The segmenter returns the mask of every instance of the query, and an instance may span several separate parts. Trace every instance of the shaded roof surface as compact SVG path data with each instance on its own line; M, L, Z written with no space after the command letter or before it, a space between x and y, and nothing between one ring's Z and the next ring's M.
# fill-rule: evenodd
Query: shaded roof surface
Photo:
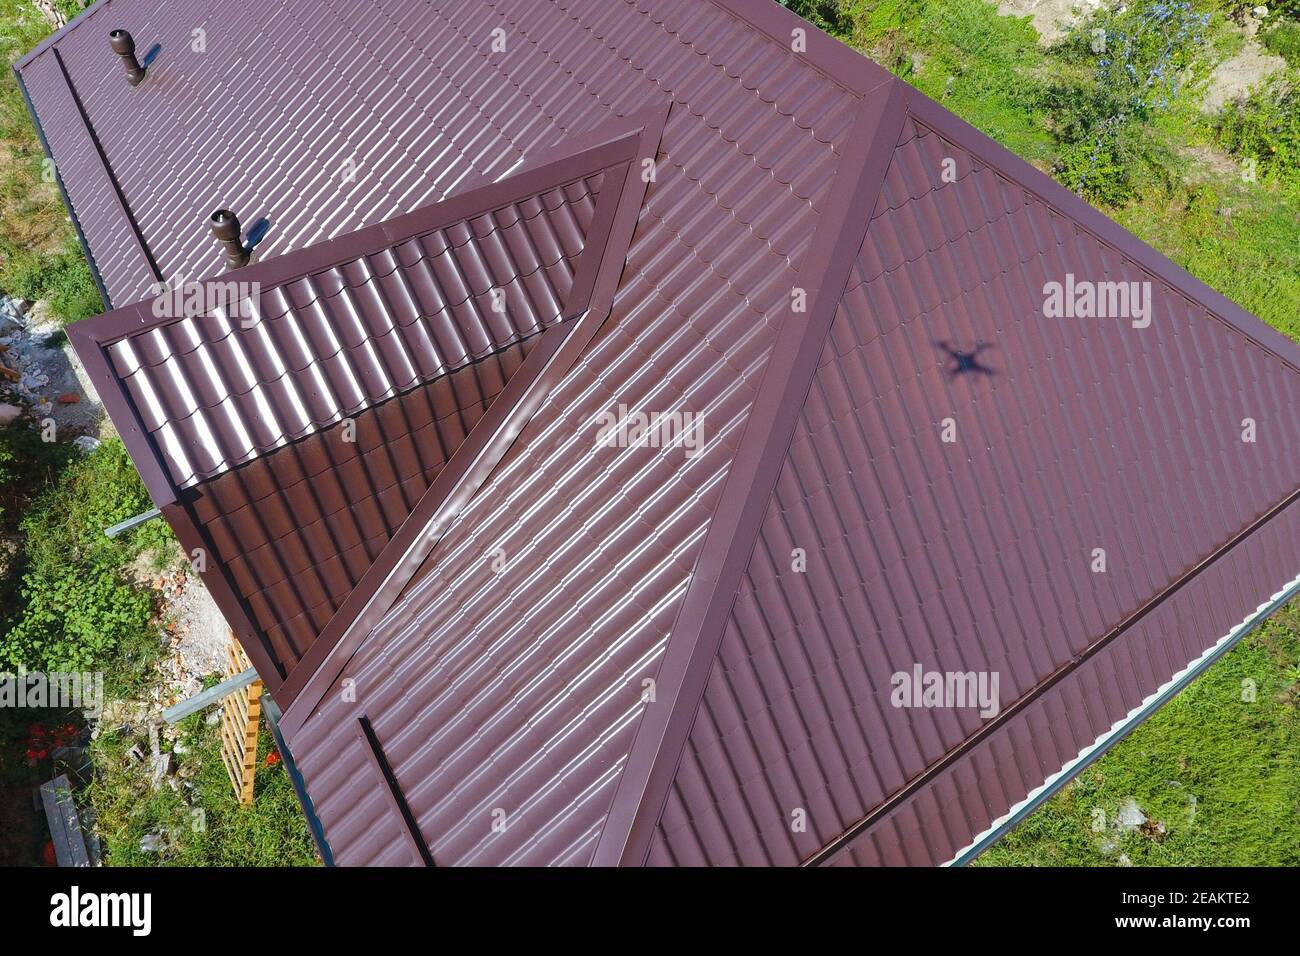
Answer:
M1050 181L867 61L809 27L806 54L790 49L799 19L764 1L431 3L414 25L389 19L393 4L334 4L313 20L297 2L262 11L232 3L208 18L209 53L169 86L161 69L135 92L101 77L89 30L76 25L19 66L102 274L126 296L148 271L131 249L103 177L137 154L161 188L122 189L165 269L217 270L215 244L187 224L219 203L273 220L261 267L301 275L318 250L272 259L282 249L446 195L466 176L504 172L614 122L636 142L561 183L587 238L572 272L585 309L486 338L488 355L529 342L524 360L430 484L344 596L278 690L286 732L337 860L345 864L654 863L944 863L1235 632L1300 572L1299 349L1145 247ZM161 128L150 104L130 133L103 133L108 162L73 180L63 159L86 152L53 52L106 117L149 94L181 112L220 103L215 120L271 153L240 173L194 147L162 160L125 142ZM1153 282L1153 324L1043 317L1042 284L1066 276ZM1001 713L891 708L892 673L997 670ZM600 445L598 423L618 407L702 415L703 448ZM321 129L398 159L369 195L326 182L339 156L272 135L298 108L300 129ZM109 1L143 48L196 22L190 6ZM194 476L270 466L291 447L272 440L227 448ZM246 113L210 93L240 83L249 56L270 99ZM356 299L362 351L401 310L376 295ZM132 447L151 491L174 489L186 471ZM410 225L377 227L391 243L411 236ZM1107 574L1089 570L1094 547L1107 549ZM120 426L133 415L127 399L109 406ZM1257 421L1259 441L1240 441L1243 418ZM655 177L644 183L635 160L653 157ZM445 362L419 386L461 373ZM222 25L241 10L261 29ZM940 442L945 418L956 423L957 442ZM503 30L506 52L491 53L492 28ZM484 210L466 199L461 221Z
M181 491L180 500L210 536L217 559L227 567L237 590L287 673L299 661L497 397L538 339L532 336L358 414L353 421L339 423Z

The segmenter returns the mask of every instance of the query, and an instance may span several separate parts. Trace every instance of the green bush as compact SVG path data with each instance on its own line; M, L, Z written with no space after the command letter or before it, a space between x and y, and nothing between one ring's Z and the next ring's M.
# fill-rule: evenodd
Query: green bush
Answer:
M150 523L122 539L109 539L102 533L107 526L150 508L149 500L120 441L112 439L88 456L72 459L33 500L20 524L25 562L19 587L23 606L0 643L0 664L10 667L22 666L35 670L120 669L137 665L140 655L157 643L149 627L154 608L152 595L130 583L123 569L142 549L167 545L171 531L161 522Z
M1300 67L1300 23L1289 21L1280 21L1261 35L1264 46L1271 52L1285 59L1291 67Z
M24 614L5 640L5 651L11 666L54 671L92 670L104 665L119 645L132 642L147 628L154 604L149 594L129 586L119 570L99 561L92 561L81 567L38 565L23 577L21 593L26 603Z
M1217 132L1221 145L1239 158L1257 160L1259 174L1295 195L1300 195L1300 70L1288 70L1274 75L1242 103L1229 104L1220 117Z
M1096 203L1117 206L1132 200L1152 173L1159 175L1171 166L1171 156L1151 134L1150 126L1156 118L1172 109L1187 86L1186 77L1206 75L1212 14L1189 0L1141 0L1110 9L1104 8L1076 25L1053 51L1066 66L1045 89L1043 106L1054 119L1053 128L1059 151L1053 170L1058 179Z
M0 252L4 260L0 270L0 288L12 295L31 300L45 298L49 300L53 315L64 323L71 323L99 313L103 310L102 300L78 242L73 238L66 239L61 247L53 254L19 247L12 240L0 238Z
M782 4L826 32L840 36L848 30L850 23L846 0L777 0Z

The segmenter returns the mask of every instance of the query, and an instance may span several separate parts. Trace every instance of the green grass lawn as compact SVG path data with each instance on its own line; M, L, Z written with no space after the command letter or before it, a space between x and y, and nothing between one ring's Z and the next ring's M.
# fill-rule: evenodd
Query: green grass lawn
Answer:
M76 321L102 311L102 304L89 267L83 256L14 75L7 65L26 53L49 33L49 26L29 0L0 0L0 52L6 63L0 79L0 292L28 299L48 298L53 314L64 322ZM63 0L58 4L69 18L81 9L77 0Z
M218 726L208 725L203 712L185 720L178 740L187 752L175 754L180 788L152 790L146 775L127 756L134 743L148 753L148 745L141 734L113 730L94 742L96 777L89 791L107 866L311 866L318 860L301 810L282 764L266 762L274 744L264 725L260 737L254 805L239 807L221 758ZM151 834L163 837L160 849L142 850L142 841Z

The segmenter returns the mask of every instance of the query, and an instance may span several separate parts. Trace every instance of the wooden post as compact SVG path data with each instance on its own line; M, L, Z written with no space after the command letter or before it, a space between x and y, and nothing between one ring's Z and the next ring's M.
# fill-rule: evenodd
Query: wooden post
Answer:
M258 734L263 686L262 680L256 680L247 687L225 696L222 705L222 758L233 786L237 800L242 807L253 804L258 744ZM234 677L252 666L232 632L228 648L227 678Z

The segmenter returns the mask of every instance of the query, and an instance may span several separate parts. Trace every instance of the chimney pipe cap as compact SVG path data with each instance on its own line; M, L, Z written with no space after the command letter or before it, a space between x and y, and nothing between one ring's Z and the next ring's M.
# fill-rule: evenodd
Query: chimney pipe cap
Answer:
M210 225L212 233L217 240L224 242L237 241L240 237L240 224L234 213L227 209L217 209L210 218Z
M118 29L110 32L109 36L112 49L119 55L124 56L133 54L135 50L135 43L131 34L125 30Z

